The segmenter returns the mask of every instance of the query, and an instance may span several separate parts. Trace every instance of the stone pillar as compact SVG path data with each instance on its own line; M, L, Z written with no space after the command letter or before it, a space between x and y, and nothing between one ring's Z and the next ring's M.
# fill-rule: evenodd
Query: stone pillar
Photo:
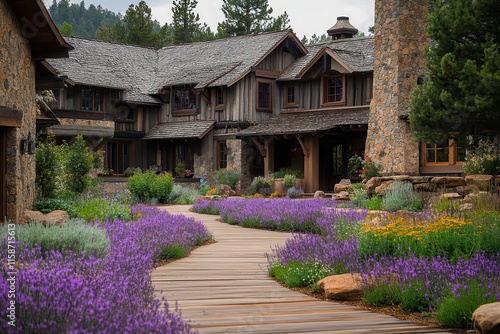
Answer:
M307 152L304 152L304 192L311 193L319 190L319 141L318 137L305 137L304 140L305 147L307 148Z
M366 155L383 166L382 173L387 174L419 174L419 144L413 140L408 121L401 119L408 114L407 109L411 91L416 83L418 76L424 73L425 69L424 49L428 42L425 31L427 22L428 0L407 1L395 0L375 0L375 39L374 62L374 92L371 104L366 147Z

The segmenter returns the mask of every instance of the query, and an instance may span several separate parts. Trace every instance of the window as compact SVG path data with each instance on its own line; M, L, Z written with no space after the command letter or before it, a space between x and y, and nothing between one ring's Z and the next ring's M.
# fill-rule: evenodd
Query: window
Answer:
M223 110L224 104L224 94L223 87L217 87L216 92L216 109L219 110Z
M272 84L269 82L258 81L257 103L257 110L262 111L272 111Z
M324 103L325 105L344 104L344 76L336 76L334 77L325 78L325 88Z
M130 166L130 143L122 142L111 142L107 144L106 156L107 158L107 167L112 170L117 174L123 174L126 169Z
M455 165L460 163L465 160L465 140L461 138L456 139L447 139L442 142L434 144L424 144L424 155L425 159L424 164L425 166L440 165Z
M217 169L226 169L227 167L227 145L226 141L221 141L217 143Z
M102 89L88 86L82 86L81 91L81 110L86 111L103 111L103 93Z
M187 88L183 87L184 88L178 88L174 90L174 111L181 110L196 110L197 106L196 95L191 88Z
M289 106L296 106L297 104L297 95L296 97L297 90L295 85L288 85L286 88L286 105Z

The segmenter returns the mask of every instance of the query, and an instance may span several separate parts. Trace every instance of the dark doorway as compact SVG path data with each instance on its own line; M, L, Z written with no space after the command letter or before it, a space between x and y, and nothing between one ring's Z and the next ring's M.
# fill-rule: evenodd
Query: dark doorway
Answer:
M333 191L334 185L342 179L344 174L344 167L343 158L345 154L344 150L344 146L342 142L337 140L332 139L330 140L321 140L320 145L319 177L319 185L321 190L328 192Z

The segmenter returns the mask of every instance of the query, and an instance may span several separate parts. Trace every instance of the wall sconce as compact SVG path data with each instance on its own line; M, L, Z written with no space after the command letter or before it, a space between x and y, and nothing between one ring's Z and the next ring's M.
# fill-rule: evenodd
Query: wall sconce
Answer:
M30 131L28 134L28 138L25 139L21 139L20 144L21 155L22 154L27 154L31 155L35 154L36 150L36 147L35 140L31 135Z

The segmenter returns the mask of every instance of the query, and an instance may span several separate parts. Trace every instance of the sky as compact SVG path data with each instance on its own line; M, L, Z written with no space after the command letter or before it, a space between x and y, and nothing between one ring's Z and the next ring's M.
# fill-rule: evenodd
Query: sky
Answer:
M314 34L319 35L323 34L336 23L338 16L349 16L351 25L368 35L368 28L374 25L374 0L268 0L268 4L273 10L272 16L276 17L286 11L289 17L291 27L300 40L305 35L308 39ZM200 16L200 23L206 22L215 33L218 23L225 19L221 9L222 0L198 0L196 11ZM146 0L147 5L152 9L152 16L162 24L172 22L172 0ZM89 4L99 5L108 10L124 15L130 3L136 5L141 0L85 0L85 5L88 9ZM53 0L43 0L47 7L51 5ZM82 0L70 0L71 3L80 3Z

